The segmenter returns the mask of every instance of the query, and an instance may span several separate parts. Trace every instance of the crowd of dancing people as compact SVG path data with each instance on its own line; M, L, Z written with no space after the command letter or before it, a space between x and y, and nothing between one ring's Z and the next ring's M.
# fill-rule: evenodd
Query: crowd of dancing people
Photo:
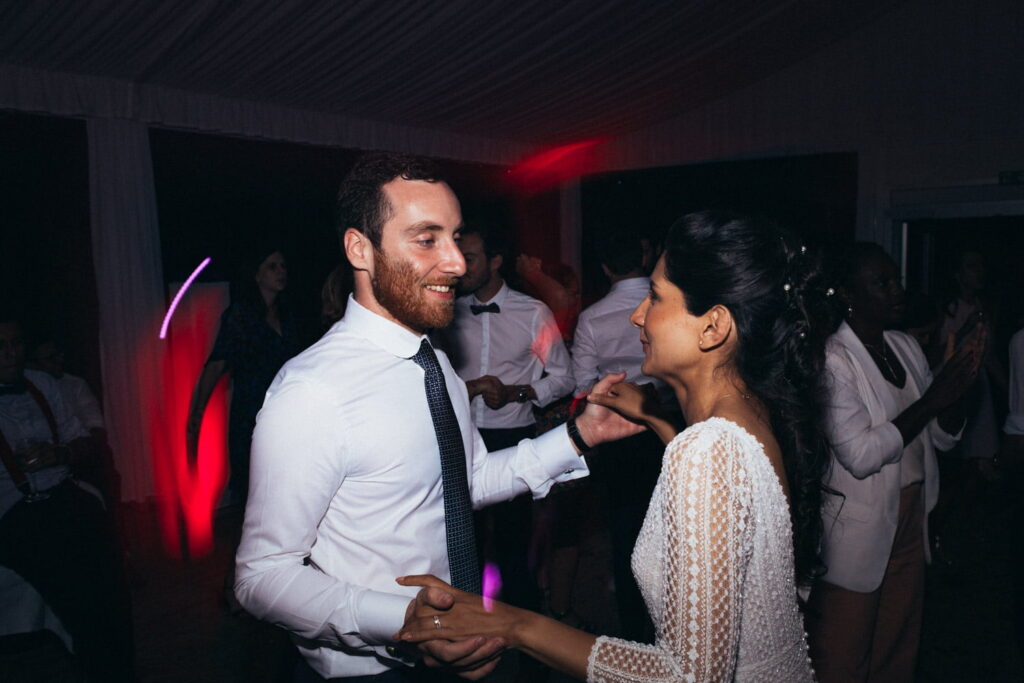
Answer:
M987 481L1024 460L1024 332L1009 339L995 303L986 297L984 258L969 249L960 258L949 302L904 292L897 264L880 245L861 242L823 253L771 221L720 211L689 212L657 238L642 238L628 225L596 239L596 249L608 294L584 307L573 269L511 251L511 228L466 212L436 166L423 159L374 152L359 158L338 193L343 260L323 284L320 340L304 340L286 293L288 262L276 244L253 253L195 388L186 428L188 448L194 452L205 407L218 380L228 373L234 387L229 426L230 479L224 503L246 510L234 566L226 572L224 591L229 607L289 630L301 656L293 681L427 681L484 678L512 660L518 680L542 680L549 670L591 681L912 681L920 638L927 562L952 562L942 544L944 522L974 503ZM0 455L0 563L25 576L65 621L78 653L95 680L130 680L125 658L111 668L110 652L128 647L124 629L83 635L86 621L54 585L51 545L37 549L32 530L90 511L93 537L105 534L93 501L68 488L90 445L103 443L102 424L72 415L73 400L43 372L50 346L30 345L39 371L27 370L22 322L12 313L0 317ZM608 521L616 632L600 635L574 607L582 538L596 518ZM82 563L111 563L83 552Z

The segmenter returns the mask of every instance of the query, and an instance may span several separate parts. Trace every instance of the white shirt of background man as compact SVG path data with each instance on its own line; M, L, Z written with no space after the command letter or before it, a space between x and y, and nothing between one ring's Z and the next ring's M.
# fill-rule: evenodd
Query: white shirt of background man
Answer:
M574 337L572 351L572 363L576 395L585 394L602 377L610 373L626 372L626 382L662 384L642 374L641 367L644 357L638 329L630 323L629 316L644 299L650 288L650 280L646 277L637 277L618 281L612 285L607 295L580 313Z
M495 376L507 385L531 385L538 399L522 403L511 402L497 410L487 407L482 396L472 398L472 417L477 428L506 429L534 425L533 406L543 407L569 394L574 386L569 355L550 309L543 302L503 285L487 303L496 303L501 313L472 314L470 306L483 304L472 294L456 300L455 320L451 328L446 332L453 364L460 377L467 381L487 375Z

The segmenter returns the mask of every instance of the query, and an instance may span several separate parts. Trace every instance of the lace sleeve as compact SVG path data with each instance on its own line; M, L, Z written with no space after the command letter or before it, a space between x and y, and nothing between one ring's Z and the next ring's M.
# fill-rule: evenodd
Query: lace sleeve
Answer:
M751 488L734 438L716 428L689 429L669 445L664 458L660 495L650 513L660 516L649 529L664 536L656 541L661 579L660 604L651 606L657 627L656 645L648 645L607 638L598 639L590 655L587 680L603 682L708 681L730 681L735 670L739 636L742 580L752 544L751 527L748 522L751 505Z

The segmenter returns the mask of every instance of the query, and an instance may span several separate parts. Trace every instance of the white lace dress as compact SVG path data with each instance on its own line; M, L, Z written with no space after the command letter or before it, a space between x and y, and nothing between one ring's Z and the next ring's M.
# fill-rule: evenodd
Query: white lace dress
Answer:
M656 644L648 645L607 637L600 637L589 654L587 680L596 682L743 681L798 683L814 680L795 589L790 515L783 489L761 444L749 433L728 419L712 418L682 431L666 448L661 473L632 557L632 568L656 628Z

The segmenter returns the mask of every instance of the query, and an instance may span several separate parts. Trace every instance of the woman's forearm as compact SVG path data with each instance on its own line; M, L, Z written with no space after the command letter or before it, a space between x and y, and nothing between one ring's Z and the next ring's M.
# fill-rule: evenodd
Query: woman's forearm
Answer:
M660 439L665 445L669 444L681 431L680 427L669 419L662 417L652 417L645 420L648 426Z
M586 679L589 655L597 639L594 635L572 628L560 622L526 610L519 610L520 614L511 645L548 666L580 680Z

